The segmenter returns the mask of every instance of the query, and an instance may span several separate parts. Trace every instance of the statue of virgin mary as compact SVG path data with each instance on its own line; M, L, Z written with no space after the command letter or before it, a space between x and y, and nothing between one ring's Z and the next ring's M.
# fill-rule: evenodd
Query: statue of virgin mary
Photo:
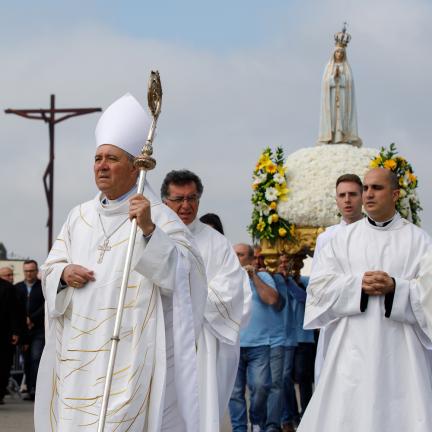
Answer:
M360 147L362 142L358 135L354 85L353 75L349 64L347 60L346 49L351 37L346 31L345 25L342 32L336 33L335 38L336 46L332 56L325 68L322 81L320 123L318 144L349 144Z

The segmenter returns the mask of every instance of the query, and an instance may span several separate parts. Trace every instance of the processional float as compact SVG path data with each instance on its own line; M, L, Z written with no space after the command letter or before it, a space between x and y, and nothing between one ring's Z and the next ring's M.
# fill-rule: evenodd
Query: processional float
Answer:
M120 340L120 332L125 300L130 272L131 264L136 236L137 230L137 222L135 218L131 221L131 226L125 262L115 320L113 335L111 341L110 355L107 370L100 414L97 432L104 432L114 368L118 344ZM143 195L147 172L153 169L156 165L156 160L152 157L153 151L153 141L158 118L161 111L162 95L162 90L159 71L151 71L148 83L148 91L147 96L148 102L148 106L152 115L152 123L148 135L147 140L142 149L141 154L134 158L134 164L139 170L137 193Z
M335 183L339 176L348 173L357 174L361 179L370 168L381 167L392 170L398 177L401 190L400 198L396 204L398 212L405 218L419 225L420 219L418 214L421 209L420 203L416 193L417 181L411 166L406 159L398 155L394 143L387 149L383 148L379 149L364 147L358 133L353 74L347 58L347 47L352 37L347 31L345 22L343 29L334 35L335 46L323 74L321 89L321 104L319 136L315 146L306 146L292 153L283 161L283 151L278 149L274 155L269 148L261 155L255 170L252 201L254 205L252 223L249 228L255 240L259 240L267 269L276 271L280 254L288 255L292 261L302 261L308 256L313 256L318 235L327 227L338 223L340 219L335 200Z

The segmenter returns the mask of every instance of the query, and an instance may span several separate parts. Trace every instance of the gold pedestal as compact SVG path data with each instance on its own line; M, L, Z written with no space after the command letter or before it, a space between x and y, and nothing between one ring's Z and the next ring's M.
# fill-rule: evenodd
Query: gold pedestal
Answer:
M264 261L267 269L272 272L277 270L278 259L279 255L284 254L291 256L306 256L308 255L313 256L313 254L315 247L317 236L324 231L324 227L296 227L295 231L294 238L290 240L279 238L273 243L268 240L264 239L260 241L261 249L261 253L264 257Z

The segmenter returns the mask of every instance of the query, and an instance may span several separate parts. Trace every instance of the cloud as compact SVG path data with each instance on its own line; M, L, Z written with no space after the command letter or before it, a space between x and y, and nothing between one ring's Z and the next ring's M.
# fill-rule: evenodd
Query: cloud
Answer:
M424 227L431 233L432 206L427 186L431 180L432 157L429 128L432 66L429 55L431 7L425 1L387 1L381 2L311 2L311 6L275 9L274 19L279 28L273 31L271 40L232 50L207 50L203 47L195 48L175 40L167 41L129 36L99 24L78 26L52 38L49 34L0 48L3 66L2 107L21 108L48 107L50 93L56 93L58 107L106 106L128 90L145 102L147 75L151 69L160 69L164 90L163 108L155 142L156 169L148 175L156 190L167 170L187 167L202 176L205 188L200 211L220 214L232 242L249 241L245 228L250 220L250 177L257 157L264 146L283 146L287 154L300 148L314 145L318 130L321 73L332 51L332 37L344 19L350 20L349 30L353 37L348 54L355 78L358 104L359 132L366 146L378 148L395 140L401 153L411 161L420 180ZM0 139L2 146L2 177L4 205L2 209L0 239L10 251L43 260L46 252L46 205L41 179L48 157L47 125L4 114L0 119ZM97 114L68 120L56 126L55 195L55 234L59 231L69 209L78 203L90 199L96 192L92 177L93 135ZM392 21L388 19L389 7L392 12Z

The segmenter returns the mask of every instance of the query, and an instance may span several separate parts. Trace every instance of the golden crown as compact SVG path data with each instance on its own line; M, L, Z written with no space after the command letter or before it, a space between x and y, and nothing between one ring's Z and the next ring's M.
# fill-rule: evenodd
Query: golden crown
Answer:
M351 36L347 31L346 27L346 23L344 23L343 29L339 32L334 35L334 38L336 46L345 48L351 40Z

